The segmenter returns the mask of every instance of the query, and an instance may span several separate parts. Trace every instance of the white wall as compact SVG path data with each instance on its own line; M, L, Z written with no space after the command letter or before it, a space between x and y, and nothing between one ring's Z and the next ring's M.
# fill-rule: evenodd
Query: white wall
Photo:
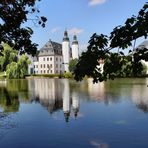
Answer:
M146 74L148 74L148 61L141 60L144 65L146 65L147 69Z
M68 72L69 71L69 67L70 55L70 45L69 41L63 41L62 46L62 51L63 59L64 67L64 71Z
M79 48L78 44L72 44L72 57L73 59L77 58L78 60L79 56Z
M64 73L63 64L63 57L60 55L56 56L52 55L53 56L41 56L39 57L38 66L38 74L60 74Z

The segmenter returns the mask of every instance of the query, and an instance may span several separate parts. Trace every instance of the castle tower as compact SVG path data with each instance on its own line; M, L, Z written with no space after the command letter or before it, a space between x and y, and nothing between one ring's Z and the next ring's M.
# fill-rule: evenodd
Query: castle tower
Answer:
M76 92L72 92L72 106L75 118L77 117L79 110L79 97L77 93Z
M66 30L65 29L64 36L62 44L62 53L63 57L64 71L67 72L69 71L69 67L70 55L70 44L68 34Z
M72 49L72 59L78 58L77 59L79 58L79 47L77 39L77 36L75 35L73 36Z
M65 118L65 121L68 122L69 121L70 113L70 94L69 81L66 79L64 79L63 82L63 92L62 96L63 100L63 110Z

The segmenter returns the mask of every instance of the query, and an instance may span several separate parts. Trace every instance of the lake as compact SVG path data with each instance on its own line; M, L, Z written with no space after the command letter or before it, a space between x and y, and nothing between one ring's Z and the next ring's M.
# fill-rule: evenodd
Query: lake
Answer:
M0 148L68 148L141 148L148 148L148 79L144 78L138 79L117 79L99 83L93 84L91 78L78 83L73 80L63 79L33 78L32 79L22 80L0 80Z

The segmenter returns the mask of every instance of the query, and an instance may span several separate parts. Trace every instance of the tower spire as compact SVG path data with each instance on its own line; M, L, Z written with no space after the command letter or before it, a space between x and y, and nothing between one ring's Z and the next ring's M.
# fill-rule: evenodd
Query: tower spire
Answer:
M76 34L75 33L73 37L72 48L72 57L73 59L77 58L78 60L79 56L79 46Z
M66 29L65 28L64 34L63 41L69 41L68 33Z
M72 44L78 44L76 33L75 35L74 33L73 40Z
M69 71L69 67L70 55L70 43L67 30L65 30L62 44L62 53L63 57L64 71L67 72Z

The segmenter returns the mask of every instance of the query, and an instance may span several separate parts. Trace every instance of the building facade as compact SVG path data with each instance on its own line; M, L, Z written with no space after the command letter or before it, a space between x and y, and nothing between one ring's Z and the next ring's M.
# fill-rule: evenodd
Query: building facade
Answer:
M136 48L140 48L138 49L143 48L147 48L148 50L148 40L147 40L143 42ZM141 59L142 64L146 66L146 74L148 74L148 61L142 60Z
M79 51L79 47L76 35L74 35L72 45L72 49L70 46L70 42L67 31L66 32L65 30L63 39L62 44L55 42L54 42L50 40L41 48L37 57L37 60L33 61L33 66L31 66L31 68L33 67L33 70L29 70L31 75L31 71L32 72L35 74L62 74L65 72L69 72L69 63L71 59L77 58L79 57L78 53Z

